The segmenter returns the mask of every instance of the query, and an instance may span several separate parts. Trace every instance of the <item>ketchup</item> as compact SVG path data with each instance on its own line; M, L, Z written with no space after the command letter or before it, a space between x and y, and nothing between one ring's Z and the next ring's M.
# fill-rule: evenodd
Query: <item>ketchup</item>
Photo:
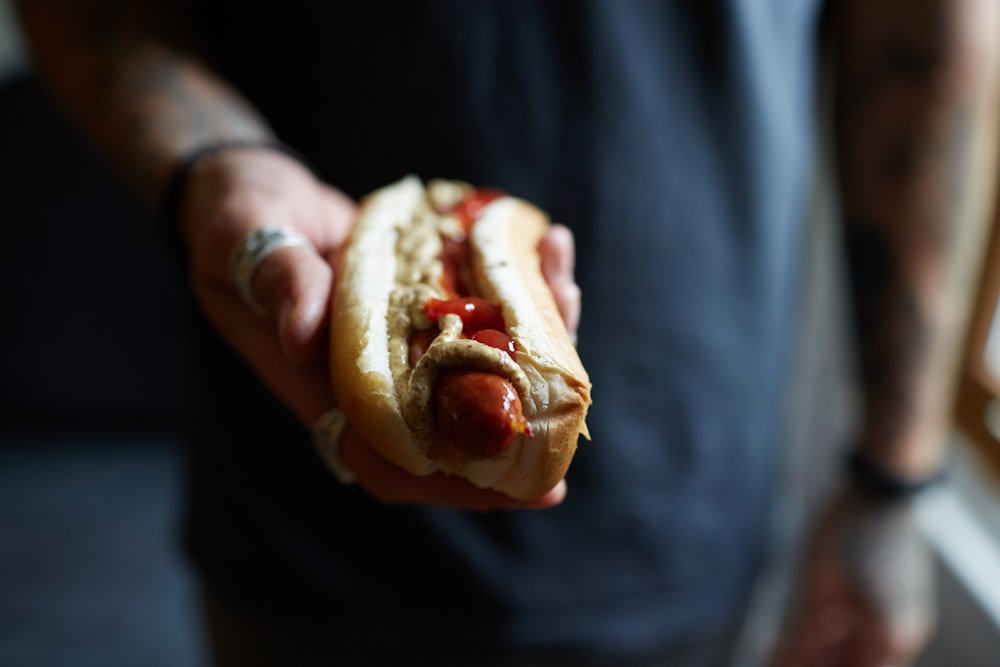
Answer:
M461 224L464 231L468 233L471 229L474 223L481 213L483 208L492 202L504 196L503 191L492 189L477 189L469 195L462 199L449 213L457 218Z
M484 299L476 297L466 297L444 300L431 298L424 306L424 315L432 322L436 322L446 314L457 314L463 322L462 336L506 352L511 358L515 359L514 340L504 333L505 324L500 307ZM414 337L421 338L426 336L425 332L417 332ZM422 348L426 350L429 343Z
M450 446L473 456L484 457L495 456L505 449L521 434L532 437L531 429L521 412L520 400L512 385L504 378L490 373L468 369L453 369L443 373L437 381L434 412L438 439ZM475 276L468 235L485 206L504 195L497 190L476 190L447 212L457 218L464 233L456 237L442 236L442 255L443 271L441 286L448 298L428 300L422 311L429 321L436 324L446 314L458 315L463 323L462 336L502 351L516 361L514 340L505 333L506 327L501 306L475 295ZM415 365L439 332L434 328L414 332L410 340L409 352L411 365Z
M442 236L442 260L444 269L440 285L448 295L455 297L470 296L475 293L475 277L471 257L471 249L467 237L485 207L490 203L505 195L502 191L490 189L478 189L468 195L446 213L456 217L464 233L455 238L448 236Z
M463 332L469 335L484 329L505 329L505 325L500 307L484 299L476 297L463 297L445 300L430 298L424 307L424 315L432 322L436 322L446 314L454 314L459 316L463 323Z
M514 341L503 332L495 329L483 329L475 333L471 338L476 341L489 346L506 352L511 359L516 361Z
M442 236L442 256L443 270L440 284L446 294L452 297L459 297L472 295L475 289L475 278L471 258L471 251L470 246L466 239L455 239L448 236Z

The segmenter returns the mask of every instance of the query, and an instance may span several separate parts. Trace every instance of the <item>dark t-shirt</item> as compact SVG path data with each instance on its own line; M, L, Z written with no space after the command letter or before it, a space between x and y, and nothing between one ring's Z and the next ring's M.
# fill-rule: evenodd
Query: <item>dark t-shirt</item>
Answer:
M677 641L730 619L745 599L759 561L779 433L777 425L810 161L816 0L676 2L615 0L580 2L486 1L314 3L204 2L204 31L220 69L259 107L283 139L305 153L324 179L355 197L409 173L462 179L531 199L574 230L578 244L577 275L584 297L579 349L594 384L590 442L583 442L568 475L569 498L556 509L485 514L376 504L356 487L340 487L318 461L302 428L267 396L251 374L204 330L193 426L190 546L196 560L216 586L255 609L319 619L352 642L456 642L472 647L572 647L594 651L643 650Z

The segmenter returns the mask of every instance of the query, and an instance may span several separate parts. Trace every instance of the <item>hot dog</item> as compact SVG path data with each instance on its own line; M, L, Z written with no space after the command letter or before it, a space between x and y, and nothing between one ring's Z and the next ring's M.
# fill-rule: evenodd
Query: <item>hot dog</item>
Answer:
M480 487L497 489L521 500L541 497L566 474L580 435L589 437L585 420L590 401L591 383L571 341L541 269L537 247L550 222L542 212L522 200L455 182L433 181L425 187L418 178L409 177L365 197L357 222L337 262L339 279L332 304L330 373L337 398L351 425L384 458L417 475L440 471L465 477Z

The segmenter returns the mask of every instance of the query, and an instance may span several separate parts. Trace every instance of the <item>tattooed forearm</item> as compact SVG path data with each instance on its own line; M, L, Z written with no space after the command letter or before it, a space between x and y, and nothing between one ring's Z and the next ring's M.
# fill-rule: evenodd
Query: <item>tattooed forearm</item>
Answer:
M18 8L37 65L54 92L86 134L150 204L154 203L175 160L197 146L219 139L255 139L269 136L269 129L246 102L207 71L179 45L184 43L179 20L170 13L170 3L105 0L68 0L64 2L22 2Z
M115 125L106 145L109 153L121 164L127 165L138 180L135 184L149 197L155 196L175 160L200 145L222 139L255 139L269 136L269 131L259 117L235 94L210 76L194 62L157 47L145 46L133 50L126 58L116 59L110 66L115 69L106 98L111 104Z
M851 292L854 298L854 311L861 365L861 379L868 397L866 408L871 437L874 442L885 443L898 441L904 424L913 421L918 399L915 393L925 354L932 339L931 320L922 310L911 287L905 282L905 272L900 268L898 254L891 241L873 221L851 220L846 223L846 248Z
M975 33L980 21L996 21L996 8L987 0L886 0L875 4L864 0L845 0L837 5L836 125L838 162L851 292L853 299L865 403L862 443L872 457L907 474L920 475L937 465L948 416L950 393L972 293L968 288L979 267L983 223L965 216L966 202L973 195L967 182L978 126L995 121L984 114L984 96L996 96L995 53Z

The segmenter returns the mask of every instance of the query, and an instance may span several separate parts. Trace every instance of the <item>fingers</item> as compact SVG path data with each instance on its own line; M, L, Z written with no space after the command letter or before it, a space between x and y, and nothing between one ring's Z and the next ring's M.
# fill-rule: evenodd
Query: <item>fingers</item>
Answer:
M313 248L281 248L265 258L254 274L251 286L254 299L266 315L277 322L278 339L285 354L292 363L303 364L316 360L325 351L329 304L333 275L331 267Z
M912 507L895 503L886 505L848 489L834 500L814 534L801 604L795 609L795 620L776 653L771 667L807 667L823 665L834 667L883 667L890 664L906 664L917 654L928 638L933 623L927 612L932 609L929 564L925 564L926 552L912 525Z
M281 156L252 151L222 154L202 164L186 197L183 228L191 250L193 287L205 314L219 333L250 366L266 386L308 428L336 403L324 358L329 327L329 307L339 249L356 217L355 203L341 193L318 183L310 173ZM461 478L440 474L418 478L387 462L348 429L341 442L340 458L373 497L388 503L415 503L480 510L550 507L562 502L567 491L562 482L540 499L525 503L495 491L481 489ZM574 334L579 316L579 291L572 279L573 255L572 235L561 227L544 242L544 266L563 317ZM227 265L232 249L249 231L266 226L294 230L293 236L307 239L312 247L278 243L257 248L240 273L243 294L249 293L256 310L245 302Z
M917 652L920 643L900 643L888 620L876 612L860 593L846 587L844 582L828 579L807 592L801 608L797 609L796 619L776 650L770 667L884 667L888 665L907 664Z
M224 151L200 162L192 175L180 220L191 250L193 277L196 288L235 286L234 276L230 275L229 262L235 246L244 242L251 230L270 228L286 230L310 247L278 247L259 259L251 253L243 274L250 273L248 290L277 330L281 349L292 363L306 363L318 358L325 348L324 340L332 272L324 257L333 254L349 232L358 209L344 193L320 183L304 166L273 150L248 150Z
M551 289L557 305L572 339L575 343L581 314L581 291L574 278L575 248L572 232L564 225L553 224L540 242L539 249L542 265L542 271Z
M478 511L517 509L542 509L558 505L566 496L566 486L563 480L544 496L534 501L520 501L497 491L482 489L461 478L440 473L423 477L412 475L385 460L361 440L356 433L349 429L345 432L340 449L341 459L344 465L354 473L360 486L375 499L386 504L412 504L416 503Z
M303 424L311 425L335 403L325 364L313 362L324 350L329 323L328 307L334 273L328 263L310 247L284 247L272 252L261 260L252 277L252 296L260 311L256 311L243 302L232 284L217 284L201 293L203 309L239 354L247 360L270 390L292 410ZM348 428L340 442L340 460L366 492L378 501L389 504L421 504L477 511L548 508L560 504L567 494L564 480L542 497L532 501L520 501L496 491L482 489L461 478L440 473L424 477L412 475L387 461Z

